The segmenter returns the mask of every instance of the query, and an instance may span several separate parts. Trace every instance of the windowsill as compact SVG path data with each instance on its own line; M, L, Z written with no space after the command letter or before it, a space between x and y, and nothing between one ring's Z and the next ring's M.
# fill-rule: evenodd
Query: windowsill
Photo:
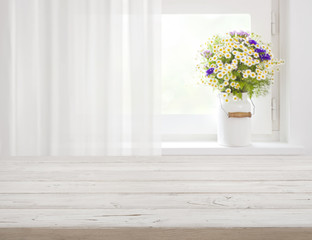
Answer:
M304 148L301 146L292 145L287 143L279 142L254 142L251 146L243 147L228 147L217 144L217 142L162 142L162 155L304 155Z

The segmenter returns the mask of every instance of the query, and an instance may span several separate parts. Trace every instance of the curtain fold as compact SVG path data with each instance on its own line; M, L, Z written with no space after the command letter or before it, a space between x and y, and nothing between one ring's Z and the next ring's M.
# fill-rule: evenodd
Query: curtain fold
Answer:
M1 104L1 155L70 155L77 156L100 155L160 155L159 115L160 111L160 15L161 11L160 0L0 0L0 7L3 20L0 24L1 42L0 49L10 49L1 52L1 58L8 66L5 73L1 74L1 92L6 93Z

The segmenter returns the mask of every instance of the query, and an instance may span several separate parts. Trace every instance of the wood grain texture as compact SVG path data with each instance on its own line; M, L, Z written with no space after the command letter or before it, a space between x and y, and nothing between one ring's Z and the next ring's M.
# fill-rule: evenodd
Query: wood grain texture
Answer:
M0 157L0 162L22 162L26 163L29 162L33 163L37 162L70 163L98 163L96 162L105 163L129 163L133 162L140 163L171 163L180 163L184 162L188 163L193 162L201 162L205 163L212 162L222 162L226 163L237 162L257 162L262 163L280 162L296 162L305 161L312 162L312 156L305 155L297 156L281 156L275 155L273 156L190 156L160 156L162 157L154 156L147 157L145 156L134 156L130 157L116 156L105 157L99 156L62 156L58 157L48 156L37 156L39 157L28 156Z
M312 161L283 161L261 162L250 162L246 161L240 162L223 162L202 162L196 163L190 162L174 163L170 162L166 163L156 163L152 162L138 163L134 162L124 163L105 163L101 162L95 163L94 162L88 163L83 162L71 163L66 162L57 164L52 162L21 162L17 164L14 162L7 163L5 162L1 164L0 170L11 171L39 171L43 172L58 171L80 171L99 171L97 170L106 171L182 171L225 171L223 170L232 171L290 171L312 171Z
M246 171L233 171L229 170L209 171L191 171L193 170L185 171L123 171L79 170L64 170L57 171L0 171L0 181L4 182L31 181L52 181L68 182L85 181L89 182L96 181L105 181L109 182L116 181L284 181L312 181L312 176L311 171L263 171L252 170Z
M66 194L71 193L140 193L144 194L151 193L233 193L235 192L244 193L312 193L312 181L276 181L272 182L268 181L164 181L158 182L154 181L136 182L53 182L28 182L0 182L0 193L62 193Z
M134 194L91 194L80 193L76 194L0 194L0 209L90 209L312 209L312 194L304 194L300 193L294 194L279 194L241 193L198 194Z
M67 228L84 227L88 228L119 227L214 227L312 227L312 209L204 209L206 210L198 209L0 209L0 214L1 218L0 224L0 228L21 227L62 227Z
M312 227L312 157L296 156L287 157L275 156L209 157L104 157L55 157L37 158L25 157L0 159L0 228L62 228L105 228L150 227L157 228L176 227L180 228L197 227L207 228L216 227Z
M0 239L11 240L76 240L104 240L164 240L243 240L312 240L312 228L195 228L118 228L94 229L78 229L24 228L10 228L8 229L0 229Z

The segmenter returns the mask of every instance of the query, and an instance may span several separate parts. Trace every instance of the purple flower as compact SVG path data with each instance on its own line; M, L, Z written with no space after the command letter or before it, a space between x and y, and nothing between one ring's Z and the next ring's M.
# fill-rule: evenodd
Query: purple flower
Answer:
M201 51L201 55L206 58L208 58L213 55L212 54L210 51L206 50L202 52Z
M249 33L242 31L241 30L238 34L239 36L244 37L248 37L249 35Z
M232 37L236 35L235 34L241 37L248 37L250 34L246 32L242 31L239 32L235 31L231 31L233 32L229 32L229 33Z
M262 53L266 53L266 50L261 48L257 48L256 47L255 52L261 54Z
M250 43L248 44L256 45L258 43L256 41L251 39L252 40L247 41Z
M256 48L255 51L256 53L260 53L259 54L261 61L267 60L271 60L271 56L267 53L266 54L266 50L261 48Z
M206 72L206 76L210 75L214 72L214 68L209 68Z
M268 54L264 54L260 55L260 57L261 61L268 60L268 61L271 60L271 56Z

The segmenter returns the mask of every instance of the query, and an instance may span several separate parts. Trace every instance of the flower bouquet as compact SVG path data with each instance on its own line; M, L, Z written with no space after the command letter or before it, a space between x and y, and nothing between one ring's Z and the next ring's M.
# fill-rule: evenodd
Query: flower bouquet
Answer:
M262 41L259 35L252 33L250 34L244 31L238 32L228 32L224 37L216 35L209 39L202 47L200 51L200 62L197 66L200 73L200 83L213 87L213 89L220 91L220 106L218 116L218 143L225 146L247 146L251 144L251 118L253 114L251 112L251 105L248 98L266 95L274 81L274 74L278 67L284 61L274 58L270 45Z
M234 31L228 33L223 37L216 34L205 43L200 51L201 60L197 67L201 75L200 83L210 86L221 92L225 102L229 102L229 98L235 101L242 98L242 93L247 93L249 97L266 95L274 81L274 73L283 62L282 60L276 59L273 56L271 45L263 42L260 36L254 33L249 33L242 31L238 32Z

